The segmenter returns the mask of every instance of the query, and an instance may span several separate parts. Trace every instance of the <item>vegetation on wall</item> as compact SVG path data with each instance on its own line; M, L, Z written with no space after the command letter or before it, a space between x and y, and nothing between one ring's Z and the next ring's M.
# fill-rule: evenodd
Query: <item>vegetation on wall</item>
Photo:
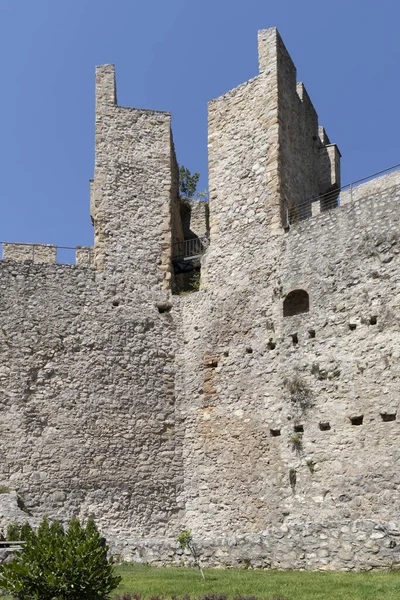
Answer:
M200 173L197 172L193 174L188 169L182 165L179 168L179 193L182 198L191 199L196 199L200 201L208 201L209 193L207 189L200 192L197 191L197 187L200 176Z
M293 405L302 411L304 411L311 407L314 405L312 392L310 388L304 378L296 371L293 376L289 378L285 379L284 383L289 391Z
M179 192L181 196L188 198L192 198L196 194L197 186L200 177L200 173L197 172L192 175L189 169L188 169L182 165L179 168Z

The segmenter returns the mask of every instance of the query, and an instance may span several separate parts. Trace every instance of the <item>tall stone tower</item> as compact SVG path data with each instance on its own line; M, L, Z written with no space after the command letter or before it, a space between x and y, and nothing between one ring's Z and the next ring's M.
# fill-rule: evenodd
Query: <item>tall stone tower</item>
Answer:
M229 273L229 261L237 264L236 257L244 252L252 252L256 256L259 249L263 251L267 239L272 236L281 235L295 217L305 218L311 214L312 199L340 186L339 154L335 145L331 145L323 129L318 127L318 117L303 84L296 82L296 69L276 28L259 31L258 35L259 75L209 103L209 167L211 250L206 260L208 281L214 281L224 273Z
M95 237L94 252L96 269L129 273L130 283L136 287L169 289L172 275L171 254L173 213L178 209L177 168L171 130L171 117L169 113L123 107L117 105L114 65L102 65L96 69L96 114L95 169L94 179L91 185L91 214L94 226Z

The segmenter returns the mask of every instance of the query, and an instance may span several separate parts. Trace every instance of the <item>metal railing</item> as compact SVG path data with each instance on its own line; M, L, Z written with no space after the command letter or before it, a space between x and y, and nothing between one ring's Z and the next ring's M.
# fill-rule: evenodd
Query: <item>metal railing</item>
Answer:
M358 187L362 183L367 182L376 178L381 175L390 173L400 168L400 163L386 169L375 173L347 184L339 188L335 188L325 193L291 207L285 206L287 222L288 225L307 219L314 215L340 206L341 195L344 191L349 194L349 201L352 202L354 188Z
M26 541L23 540L17 541L2 540L1 542L0 540L0 550L6 550L10 552L13 552L22 550L22 546L26 544Z
M172 249L172 260L190 260L200 256L205 253L209 245L209 240L208 236L202 236L204 237L190 239L180 242L173 244Z

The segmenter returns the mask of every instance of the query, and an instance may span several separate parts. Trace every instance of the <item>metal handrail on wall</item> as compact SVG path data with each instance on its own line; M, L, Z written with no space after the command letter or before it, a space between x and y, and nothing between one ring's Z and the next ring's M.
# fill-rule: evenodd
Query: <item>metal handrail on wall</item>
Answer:
M319 202L321 212L335 208L340 205L340 196L341 192L349 191L350 195L350 203L352 199L353 188L364 182L372 180L380 175L386 174L400 168L400 163L393 166L360 179L354 181L339 188L335 188L325 193L298 204L292 207L285 206L287 216L288 224L292 224L299 221L304 220L312 216L312 204Z
M202 237L194 238L186 240L173 244L172 249L172 260L190 260L194 258L198 257L205 253L209 245L209 239L207 235Z

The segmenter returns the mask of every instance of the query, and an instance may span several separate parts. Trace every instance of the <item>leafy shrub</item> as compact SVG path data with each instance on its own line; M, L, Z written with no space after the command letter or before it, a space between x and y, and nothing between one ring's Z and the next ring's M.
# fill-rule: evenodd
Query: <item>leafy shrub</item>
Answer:
M25 542L21 551L15 553L15 558L10 562L0 567L0 587L19 600L104 600L112 590L116 588L122 578L114 575L112 561L107 556L108 548L103 538L101 538L93 520L91 518L84 529L75 517L70 522L66 532L58 521L50 523L44 517L36 533L28 524L10 527L7 533Z

